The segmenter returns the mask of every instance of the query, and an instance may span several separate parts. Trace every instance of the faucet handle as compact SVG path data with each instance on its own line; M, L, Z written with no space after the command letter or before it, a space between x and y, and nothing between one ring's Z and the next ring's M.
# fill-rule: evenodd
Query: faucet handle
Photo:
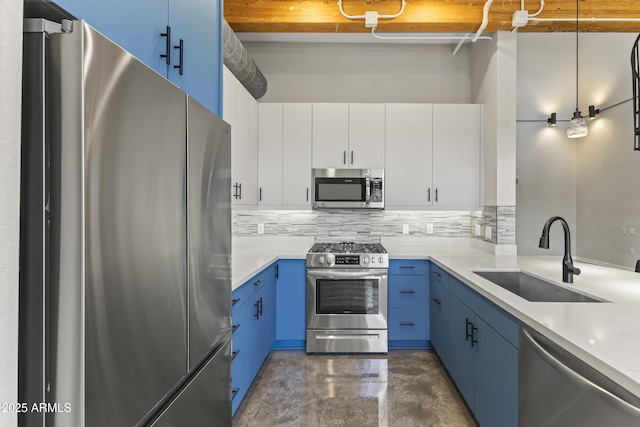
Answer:
M575 267L572 263L568 264L568 270L574 275L580 275L581 271L578 267Z

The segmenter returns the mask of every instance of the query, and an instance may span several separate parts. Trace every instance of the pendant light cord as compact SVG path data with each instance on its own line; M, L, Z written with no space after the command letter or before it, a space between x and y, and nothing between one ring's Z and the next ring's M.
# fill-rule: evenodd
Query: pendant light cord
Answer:
M578 26L579 18L578 20L579 14L579 0L576 0L576 111L579 111L579 88L578 84L579 72L578 64L579 58L579 38L578 34L579 30Z

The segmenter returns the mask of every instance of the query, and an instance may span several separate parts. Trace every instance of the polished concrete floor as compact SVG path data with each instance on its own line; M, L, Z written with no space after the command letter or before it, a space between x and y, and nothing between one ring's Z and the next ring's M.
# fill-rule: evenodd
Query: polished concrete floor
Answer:
M232 421L234 426L358 427L378 426L382 427L443 426L475 426L475 423L433 351L393 350L387 355L308 355L301 351L275 351L270 354Z

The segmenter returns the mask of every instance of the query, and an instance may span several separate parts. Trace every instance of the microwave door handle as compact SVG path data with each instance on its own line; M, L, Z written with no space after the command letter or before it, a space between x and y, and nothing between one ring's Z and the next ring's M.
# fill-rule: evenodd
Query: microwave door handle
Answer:
M371 192L371 184L370 177L368 176L366 177L365 190L366 195L365 202L366 206L369 206L370 204Z

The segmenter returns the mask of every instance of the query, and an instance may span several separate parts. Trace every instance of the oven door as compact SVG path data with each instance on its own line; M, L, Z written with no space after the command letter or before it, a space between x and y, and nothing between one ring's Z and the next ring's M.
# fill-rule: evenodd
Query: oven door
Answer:
M319 269L307 269L307 295L306 299L307 329L334 330L342 329L346 330L367 329L387 329L387 313L388 273L386 269L375 270Z

